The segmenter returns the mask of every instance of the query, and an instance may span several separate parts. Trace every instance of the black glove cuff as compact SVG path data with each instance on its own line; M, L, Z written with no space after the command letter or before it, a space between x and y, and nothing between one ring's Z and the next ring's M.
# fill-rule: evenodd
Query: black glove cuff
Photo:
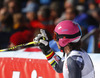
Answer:
M38 46L40 47L42 51L45 55L49 53L51 48L50 49L49 45L44 47L44 46L45 45L41 44Z

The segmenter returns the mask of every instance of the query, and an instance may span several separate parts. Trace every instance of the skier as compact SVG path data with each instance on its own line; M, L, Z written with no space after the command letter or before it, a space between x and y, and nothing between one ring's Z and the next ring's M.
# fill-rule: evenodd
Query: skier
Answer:
M39 42L39 46L45 55L48 60L48 61L54 69L56 71L59 73L63 73L64 78L95 78L95 74L93 73L95 73L94 69L93 64L90 57L89 56L85 51L80 48L81 43L81 39L82 33L80 27L77 23L74 22L69 20L66 20L61 22L55 27L54 34L54 39L57 43L59 49L63 51L64 57L65 58L60 58L55 52L50 49L49 45L48 38L45 34L44 36L43 33L39 34L38 35L34 40L35 42Z

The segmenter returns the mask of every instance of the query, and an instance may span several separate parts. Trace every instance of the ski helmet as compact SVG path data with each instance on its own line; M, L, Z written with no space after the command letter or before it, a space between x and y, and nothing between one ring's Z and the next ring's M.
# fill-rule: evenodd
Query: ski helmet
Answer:
M61 47L65 47L68 43L75 43L79 41L82 35L82 34L79 24L74 22L70 20L67 20L63 21L57 24L56 28L55 26L54 35L54 40L57 41L58 41L58 42Z

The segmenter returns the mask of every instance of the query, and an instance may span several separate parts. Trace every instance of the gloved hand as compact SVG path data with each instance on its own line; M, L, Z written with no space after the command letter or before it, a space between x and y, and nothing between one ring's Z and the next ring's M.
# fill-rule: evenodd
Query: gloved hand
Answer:
M46 55L52 51L50 47L49 48L49 43L48 38L45 32L46 31L42 29L40 30L41 34L39 34L35 37L33 41L37 43L38 43L39 46L44 54Z

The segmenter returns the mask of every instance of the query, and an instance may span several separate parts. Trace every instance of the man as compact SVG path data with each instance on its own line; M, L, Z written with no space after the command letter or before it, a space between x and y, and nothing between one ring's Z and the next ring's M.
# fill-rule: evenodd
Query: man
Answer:
M62 57L62 60L58 55L57 56L55 52L51 50L48 43L48 39L45 34L45 40L43 36L44 36L43 33L38 35L34 40L35 42L39 42L39 45L41 49L46 56L48 60L48 61L51 65L58 73L62 73L63 71L63 74L64 78L95 78L94 73L94 68L91 60L87 53L83 50L80 49L80 43L81 37L82 35L81 30L78 24L74 23L75 22L68 20L67 20L60 22L55 28L54 33L55 31L54 36L54 40L57 42L58 48L64 52L64 61Z
M26 7L21 10L23 11L21 12L26 13L26 17L28 20L30 22L36 19L36 14L38 10L38 4L34 3L35 2L28 1Z
M49 31L52 35L53 33L53 29L54 31L55 26L51 20L50 19L50 10L48 6L44 5L40 7L37 14L39 22L43 25L44 25L46 30Z
M10 45L9 46L10 48L18 45L27 43L32 41L33 37L33 33L32 32L28 30L23 30L25 31L19 31L11 35L10 40Z

